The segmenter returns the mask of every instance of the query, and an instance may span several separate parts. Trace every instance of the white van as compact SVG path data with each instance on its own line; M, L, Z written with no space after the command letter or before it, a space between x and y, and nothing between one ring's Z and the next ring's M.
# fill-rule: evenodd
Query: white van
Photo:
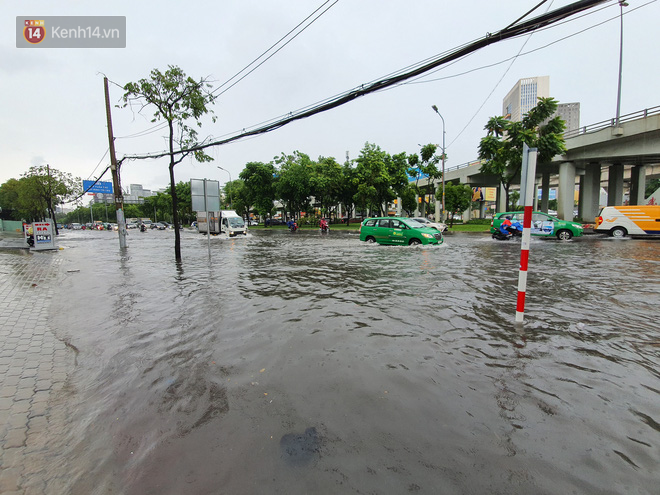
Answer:
M210 212L210 234L226 233L231 237L247 234L247 227L243 218L232 210L224 210L220 211ZM197 212L197 230L201 233L207 233L208 223L207 224L206 212Z
M594 231L601 233L606 233L614 237L623 237L627 235L660 235L660 205L638 205L634 206L609 206L602 209L596 220Z

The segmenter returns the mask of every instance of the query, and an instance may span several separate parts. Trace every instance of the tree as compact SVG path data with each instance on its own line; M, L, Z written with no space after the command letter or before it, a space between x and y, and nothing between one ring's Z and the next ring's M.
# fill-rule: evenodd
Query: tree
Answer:
M479 147L479 158L487 160L481 167L481 172L497 176L499 182L504 188L506 195L506 210L509 204L509 189L512 182L519 176L522 164L523 145L526 143L529 147L538 149L537 162L542 165L551 161L553 157L566 151L563 135L566 123L558 116L551 118L556 111L558 103L552 98L540 97L536 106L519 122L512 122L500 117L492 117L484 128L487 132L486 136L482 138Z
M313 164L310 180L311 193L315 199L322 212L330 212L331 207L339 202L342 185L342 166L332 157L319 157L317 162Z
M402 202L401 207L407 214L409 216L413 215L418 206L417 198L419 193L419 189L414 184L410 184L409 186L403 189L399 196Z
M428 213L431 208L429 207L435 198L429 198L429 206L427 206L425 193L419 185L420 179L427 179L430 183L442 177L442 172L438 170L437 165L440 161L442 157L435 154L438 146L434 144L427 144L421 148L419 155L415 154L411 154L407 156L408 164L408 175L416 180L413 185L415 192L421 199L423 211ZM416 204L413 209L417 208Z
M245 207L248 212L253 205L257 213L264 217L272 215L273 204L275 197L275 168L272 163L266 164L259 162L251 162L246 164L245 168L239 175L240 179L244 181L244 194L242 194L242 199L245 203Z
M366 143L357 160L356 175L358 187L354 199L359 206L378 210L382 216L386 214L386 205L393 201L409 182L406 174L407 164L405 153L398 154L393 157L374 144Z
M14 178L12 178L0 186L0 206L2 210L2 218L9 220L21 220L21 213L19 210L19 200L21 185L20 181Z
M294 151L293 155L286 155L283 153L278 157L275 158L275 162L279 167L279 172L277 184L275 189L276 195L284 204L288 212L295 217L297 213L308 210L310 205L310 197L312 192L310 182L312 174L313 163L309 156L298 151Z
M454 184L450 182L445 184L445 204L447 212L450 214L450 226L453 226L454 216L457 213L467 210L471 206L473 192L471 187L466 184Z
M208 113L214 114L208 107L216 98L208 89L212 86L203 78L198 81L186 76L180 68L175 66L168 66L168 70L162 73L157 69L152 69L149 79L141 79L137 83L129 82L124 87L125 93L123 97L124 106L135 103L141 104L140 111L149 106L155 107L152 122L163 120L168 124L168 136L170 191L172 199L172 210L175 235L175 259L181 261L178 201L174 171L174 166L191 154L197 162L208 162L214 160L202 150L194 148L200 144L197 140L197 131L187 123L192 120L197 127L201 127L201 118ZM183 152L175 153L174 148L175 143ZM211 118L215 123L215 116Z
M355 198L358 188L358 182L356 170L348 159L342 167L339 189L337 199L345 206L345 214L348 221L350 221L355 204Z
M31 220L43 219L47 215L55 221L55 208L60 204L80 194L82 189L82 180L69 173L62 172L47 165L31 167L18 182L11 185L14 189L15 197L15 206L21 216Z
M660 179L650 179L647 184L645 189L645 193L644 197L647 198L651 196L659 187L660 189Z

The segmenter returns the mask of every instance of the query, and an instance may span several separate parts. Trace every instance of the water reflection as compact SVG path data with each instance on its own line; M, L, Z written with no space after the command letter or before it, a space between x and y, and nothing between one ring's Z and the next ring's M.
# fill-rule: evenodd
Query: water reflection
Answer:
M116 487L124 493L217 493L248 493L425 492L591 493L636 491L649 494L657 487L658 440L658 329L652 313L660 301L658 279L660 243L641 241L618 243L592 238L563 243L536 239L532 242L525 328L513 326L520 246L477 235L448 235L444 246L429 248L382 247L360 243L356 235L334 231L327 235L257 230L244 239L212 239L210 266L205 238L192 232L182 232L183 262L175 264L168 232L155 231L131 240L127 256L116 256L116 237L80 243L72 234L63 252L80 270L80 276L66 281L59 305L69 299L85 301L85 319L57 317L58 331L67 333L80 352L69 399L73 411L51 435L61 437L62 469L71 474L62 492L105 493Z

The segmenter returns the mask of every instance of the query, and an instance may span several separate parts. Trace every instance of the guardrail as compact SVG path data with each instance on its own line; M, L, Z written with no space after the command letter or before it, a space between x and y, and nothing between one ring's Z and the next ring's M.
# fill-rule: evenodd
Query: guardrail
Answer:
M570 138L585 134L602 130L610 127L614 127L616 123L616 118L611 119L586 126L564 133L564 138ZM651 115L660 114L660 105L632 113L620 116L619 123L645 118Z
M564 132L564 138L570 138L585 134L602 130L610 127L614 127L616 123L616 117L608 120L580 127L580 128L570 131ZM619 123L635 120L653 115L660 114L660 106L657 106L624 115L619 117ZM471 165L481 163L478 159L473 161L460 164L455 166L445 167L445 172L466 168Z

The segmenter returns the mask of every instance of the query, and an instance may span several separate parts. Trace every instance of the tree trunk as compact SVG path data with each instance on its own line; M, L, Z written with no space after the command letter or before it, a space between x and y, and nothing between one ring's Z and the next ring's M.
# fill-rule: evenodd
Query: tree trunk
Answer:
M181 255L179 222L178 209L178 201L176 193L176 188L174 174L174 167L175 163L173 145L173 124L171 120L168 121L170 134L169 135L170 161L169 169L170 181L170 190L172 199L173 219L175 234L175 260L179 263L182 259ZM207 223L207 229L208 227L208 221Z

